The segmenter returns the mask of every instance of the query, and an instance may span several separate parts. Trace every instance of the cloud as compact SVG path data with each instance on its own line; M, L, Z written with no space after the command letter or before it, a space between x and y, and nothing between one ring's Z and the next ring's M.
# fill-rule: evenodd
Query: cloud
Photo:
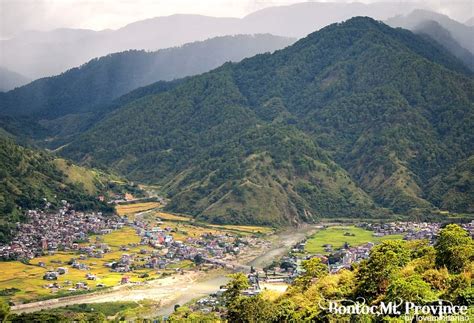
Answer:
M214 16L224 16L241 17L249 13L270 6L292 4L305 1L301 0L0 0L0 38L7 38L26 30L48 30L61 27L94 29L98 30L111 28L115 29L135 21L158 16L164 16L179 13L190 13ZM465 21L473 15L473 0L431 0L430 3L439 11L447 14L461 21ZM381 0L361 0L366 3L379 1ZM347 0L335 0L342 2L347 2Z

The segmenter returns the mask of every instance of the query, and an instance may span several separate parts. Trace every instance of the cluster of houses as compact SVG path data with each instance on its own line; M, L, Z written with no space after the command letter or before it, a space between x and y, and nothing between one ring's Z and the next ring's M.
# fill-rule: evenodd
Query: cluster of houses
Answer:
M120 259L105 264L111 271L124 273L139 269L147 268L156 270L165 269L170 265L175 264L184 260L190 260L196 262L204 262L208 259L230 259L239 254L241 250L250 246L255 246L258 242L253 238L242 238L229 234L205 234L198 237L188 237L183 241L175 240L173 236L174 229L167 227L162 228L160 227L146 228L146 226L135 226L137 233L141 238L139 245L143 247L138 253L123 253ZM128 251L128 246L123 246L120 250Z
M403 240L428 240L433 243L441 227L441 223L431 222L392 222L390 223L362 223L357 225L363 228L374 232L374 237L382 237L388 235L392 235L396 234L403 235Z
M0 259L8 260L11 259L31 259L37 256L62 250L75 250L79 248L79 242L83 242L88 241L90 234L104 234L116 229L121 228L124 224L120 218L115 216L109 217L102 216L101 212L95 213L76 212L66 201L62 201L64 206L54 213L37 210L30 210L25 214L28 218L27 223L18 223L18 230L15 236L9 244L4 245L0 245Z
M319 257L323 263L327 264L330 272L334 273L346 268L351 268L352 265L368 258L371 250L375 244L371 242L356 246L352 246L345 244L342 248L334 249L332 245L328 244L324 245L324 254L308 255L300 256L304 253L305 247L305 241L294 245L291 253L299 256L288 257L284 257L281 262L280 267L275 268L276 272L284 273L288 273L290 278L296 276L300 270L300 265L301 261L312 257ZM390 223L361 223L356 226L372 231L374 237L382 237L390 235L402 235L404 240L428 240L432 244L434 243L441 227L441 223L415 222L394 222ZM470 233L474 238L474 221L470 222L461 226Z

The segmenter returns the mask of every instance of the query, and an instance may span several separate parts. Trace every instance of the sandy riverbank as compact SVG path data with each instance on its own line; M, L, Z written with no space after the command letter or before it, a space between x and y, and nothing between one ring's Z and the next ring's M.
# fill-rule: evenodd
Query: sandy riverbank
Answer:
M72 296L18 305L11 308L13 313L32 312L44 309L51 309L79 303L96 303L120 301L134 301L151 300L160 307L153 314L164 315L171 313L175 304L183 304L197 297L207 295L218 290L221 285L225 284L228 280L226 276L227 272L222 270L213 270L209 272L191 271L160 279L150 281L142 285L127 285L114 287L106 291L82 295ZM315 231L314 226L306 225L296 229L286 230L269 237L272 242L272 246L262 249L254 249L239 257L236 261L257 267L263 267L270 264L273 260L284 255L289 249L293 245Z

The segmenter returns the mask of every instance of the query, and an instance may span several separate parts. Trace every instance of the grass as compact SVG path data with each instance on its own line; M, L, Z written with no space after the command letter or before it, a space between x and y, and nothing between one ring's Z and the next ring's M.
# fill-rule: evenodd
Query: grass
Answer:
M67 263L71 258L78 258L78 253L72 251L64 252L58 252L53 255L49 255L32 259L29 264L25 264L18 261L6 262L0 262L0 271L3 273L0 276L0 290L5 290L11 288L20 289L12 295L2 298L11 300L15 302L27 302L42 299L49 298L54 295L60 297L74 293L66 290L72 286L66 286L64 282L69 281L73 284L86 281L85 277L86 273L91 273L97 276L97 281L88 281L90 289L95 289L97 284L101 283L107 286L114 286L120 283L123 274L114 272L110 272L109 268L105 267L105 263L120 259L123 253L133 254L134 253L138 254L141 249L152 250L150 246L142 246L130 247L128 251L119 251L120 246L129 244L140 243L140 238L133 228L127 227L109 234L90 237L93 243L97 237L103 242L107 243L111 247L112 251L105 254L103 258L90 258L79 261L86 264L91 268L88 271L71 268ZM60 276L57 281L63 288L55 294L49 289L43 287L51 283L42 279L45 272L52 269L56 269L58 267L68 267L68 273ZM126 273L132 282L137 282L161 277L161 273L151 269L142 269L134 272ZM39 266L39 262L44 262L45 268ZM145 278L139 278L145 273L149 275ZM141 263L138 259L136 263Z
M54 312L74 312L78 313L89 312L98 312L104 314L106 317L113 316L120 312L131 309L137 308L140 305L136 302L122 302L119 301L115 302L111 302L88 304L78 304L70 305L54 309Z
M326 244L331 244L334 250L342 247L346 241L350 246L357 246L368 242L379 243L384 240L402 239L403 235L389 235L382 237L374 237L372 231L367 230L353 226L332 226L317 232L312 237L308 239L305 248L306 251L310 253L326 253L323 246ZM347 233L351 235L344 235Z
M57 167L67 176L67 181L71 183L81 183L84 187L84 188L89 194L93 194L97 193L97 180L98 182L97 175L94 171L83 168L72 164L63 159L55 159L54 162Z
M156 202L146 202L142 203L137 203L121 205L117 205L116 208L117 213L121 216L130 215L137 213L147 211L156 208L160 206L160 203Z

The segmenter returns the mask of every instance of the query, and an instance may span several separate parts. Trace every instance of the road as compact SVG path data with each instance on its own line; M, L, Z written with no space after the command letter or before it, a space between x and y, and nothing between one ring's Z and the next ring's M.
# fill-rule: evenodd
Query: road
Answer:
M61 307L68 305L84 303L97 303L119 301L138 301L149 299L159 303L159 307L154 311L153 315L167 315L172 312L175 304L183 304L190 301L195 298L210 294L218 290L221 285L225 284L228 280L226 273L221 270L220 272L208 274L193 271L184 273L183 275L176 275L148 282L146 285L132 286L128 285L115 287L105 292L65 297L61 298L12 306L11 311L15 313L30 312L46 309ZM272 247L253 255L249 262L243 259L241 264L234 263L226 265L232 265L237 269L248 271L252 265L257 268L262 268L270 264L275 259L282 256L288 251L290 247L303 239L316 230L313 226L306 225L302 227L278 233L270 238L273 242Z

